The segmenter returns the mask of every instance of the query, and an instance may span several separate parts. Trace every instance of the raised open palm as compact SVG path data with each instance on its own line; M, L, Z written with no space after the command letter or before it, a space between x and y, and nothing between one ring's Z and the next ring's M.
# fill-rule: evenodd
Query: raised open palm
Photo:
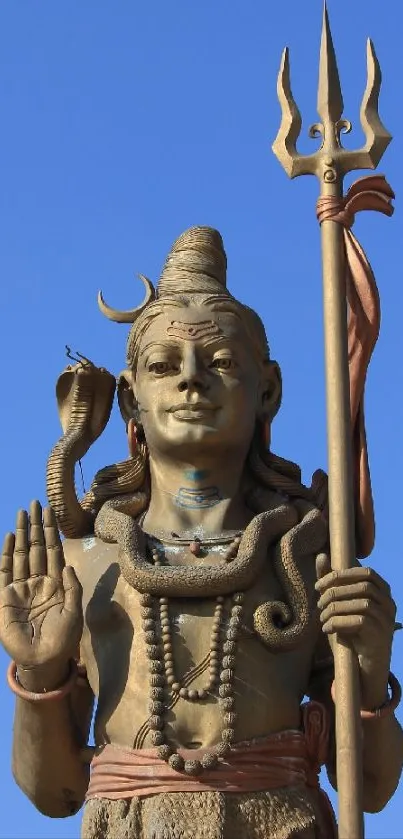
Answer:
M38 667L58 661L66 660L75 655L80 641L83 623L81 603L81 587L73 569L65 565L63 550L54 514L50 508L45 509L43 515L40 503L35 501L31 504L29 517L25 510L18 512L15 535L11 533L5 537L0 566L0 641L8 653L20 666L28 668Z

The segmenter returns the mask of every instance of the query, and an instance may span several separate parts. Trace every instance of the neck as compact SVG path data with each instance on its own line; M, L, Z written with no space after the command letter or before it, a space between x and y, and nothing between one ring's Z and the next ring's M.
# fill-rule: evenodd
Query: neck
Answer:
M145 530L151 534L171 536L173 534L191 538L196 535L201 538L243 529L251 519L251 513L245 505L241 485L244 462L244 457L235 457L231 452L225 462L210 461L199 464L175 461L161 457L156 458L150 453L151 499L143 524Z

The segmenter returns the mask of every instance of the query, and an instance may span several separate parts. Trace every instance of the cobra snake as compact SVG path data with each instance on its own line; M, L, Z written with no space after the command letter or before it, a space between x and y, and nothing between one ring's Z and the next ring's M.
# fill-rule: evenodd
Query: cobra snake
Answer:
M59 528L65 537L70 538L82 537L93 532L94 516L92 509L93 500L92 493L88 493L79 501L75 491L74 471L76 462L81 459L103 431L108 421L112 407L116 384L115 377L104 368L99 368L85 358L76 365L70 365L61 373L56 386L56 394L59 416L64 433L52 450L47 463L46 484L49 503L55 513Z

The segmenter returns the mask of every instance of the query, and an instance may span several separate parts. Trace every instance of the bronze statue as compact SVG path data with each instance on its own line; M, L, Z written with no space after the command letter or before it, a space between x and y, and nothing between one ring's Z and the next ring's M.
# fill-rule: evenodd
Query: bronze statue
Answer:
M118 402L128 435L129 458L98 471L88 493L79 501L74 484L74 467L107 425L115 392L115 377L83 357L63 372L57 383L57 398L63 433L48 461L47 488L50 507L43 512L38 501L18 514L15 533L6 536L0 565L0 639L12 659L7 680L17 696L12 767L17 782L42 813L55 817L76 813L85 802L82 831L84 839L193 839L291 837L331 839L337 829L330 805L318 782L318 769L325 762L332 785L336 785L335 719L334 652L344 644L356 661L360 687L360 725L363 741L363 806L369 813L383 808L396 788L402 767L403 733L393 713L399 698L399 684L389 670L396 609L386 582L375 572L358 564L332 571L329 558L328 498L326 476L317 472L310 488L303 485L298 466L270 452L270 426L281 404L281 373L271 358L263 324L256 313L233 298L226 286L226 256L219 232L207 227L193 227L181 235L171 249L156 288L143 276L146 294L143 305L126 313L110 308L99 295L100 310L111 320L131 324L127 347L127 368L117 379ZM362 408L363 386L368 359L358 353L350 367L353 446L356 456L355 506L357 554L365 557L371 548L373 532ZM378 194L377 207L390 207L391 189L377 177L367 191ZM356 347L359 334L356 305L350 297L350 347ZM95 699L95 747L86 746ZM362 209L365 190L358 186L344 205L359 195Z

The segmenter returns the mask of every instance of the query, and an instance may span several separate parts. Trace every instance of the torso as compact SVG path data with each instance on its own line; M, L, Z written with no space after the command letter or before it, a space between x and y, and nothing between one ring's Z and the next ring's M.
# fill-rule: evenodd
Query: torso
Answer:
M131 748L150 747L150 735L145 724L150 714L148 707L150 699L149 666L140 611L140 595L128 585L120 574L117 558L117 545L104 543L94 538L79 540L65 540L64 545L66 563L74 566L83 588L83 606L85 622L81 651L91 688L98 701L95 723L95 738L97 745L108 742ZM311 599L312 619L303 643L289 653L271 653L253 632L253 612L258 605L269 600L282 599L281 588L268 559L266 571L245 594L241 633L237 645L235 676L235 694L237 717L235 730L236 742L269 735L274 732L300 727L300 704L307 689L319 632L314 589L315 575L314 558L307 560L301 570ZM175 672L179 679L207 657L216 599L170 599L169 612L171 621ZM215 689L203 700L193 702L180 698L166 717L166 732L172 745L190 748L210 747L219 742L224 725L217 694ZM189 556L189 551L178 551L174 560L178 563L193 561L211 564L221 560L217 552L201 559ZM201 689L206 683L209 669L205 669L189 686ZM224 603L227 615L231 602L230 596Z

